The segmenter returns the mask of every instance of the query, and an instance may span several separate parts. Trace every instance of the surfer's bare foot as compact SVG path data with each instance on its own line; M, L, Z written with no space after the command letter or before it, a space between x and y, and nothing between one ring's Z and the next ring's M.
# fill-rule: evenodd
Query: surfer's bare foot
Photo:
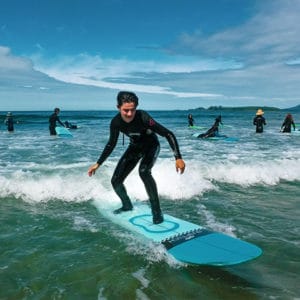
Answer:
M123 212L130 211L134 208L131 207L122 207L113 211L114 214L119 214Z

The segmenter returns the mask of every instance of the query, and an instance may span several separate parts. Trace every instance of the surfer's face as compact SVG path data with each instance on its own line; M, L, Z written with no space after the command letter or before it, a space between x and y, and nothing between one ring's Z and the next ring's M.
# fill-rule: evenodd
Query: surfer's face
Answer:
M120 112L122 118L126 123L130 123L134 118L136 113L136 104L133 102L129 102L131 103L124 103L120 106L118 106L118 108Z

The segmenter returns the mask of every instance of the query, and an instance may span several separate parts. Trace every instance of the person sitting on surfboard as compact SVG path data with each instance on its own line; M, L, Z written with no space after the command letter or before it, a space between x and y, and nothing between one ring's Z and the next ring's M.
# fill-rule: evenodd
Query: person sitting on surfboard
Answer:
M112 185L115 191L120 198L122 203L122 207L114 211L115 215L123 212L132 210L133 208L130 198L128 196L123 182L140 160L139 170L139 174L145 186L150 201L154 224L161 224L164 220L160 206L156 183L151 173L151 170L159 153L160 145L157 134L166 138L173 152L176 162L176 170L182 174L185 169L185 164L182 159L177 141L175 135L169 130L155 121L146 111L136 109L138 105L138 98L135 93L124 91L120 91L117 96L117 106L119 113L111 120L110 127L110 134L109 139L96 164L92 165L88 171L88 175L92 176L96 171L110 155L115 147L120 133L121 132L130 138L130 144L120 159L117 165L111 180Z
M212 137L219 136L219 125L222 124L222 118L220 114L215 120L213 126L204 133L198 135L198 138L208 138Z
M284 121L281 127L281 131L284 132L290 133L291 132L291 128L293 125L294 132L296 127L294 122L293 119L292 115L289 112L286 116Z
M256 127L256 133L262 133L263 131L263 125L266 125L266 122L264 117L263 116L264 113L262 109L258 109L256 113L256 117L254 117L253 121L253 125L257 126Z
M66 126L60 121L60 120L58 116L59 112L60 114L60 109L55 107L54 112L49 118L49 127L50 135L55 135L57 134L55 129L56 125L56 121L57 122L64 127Z

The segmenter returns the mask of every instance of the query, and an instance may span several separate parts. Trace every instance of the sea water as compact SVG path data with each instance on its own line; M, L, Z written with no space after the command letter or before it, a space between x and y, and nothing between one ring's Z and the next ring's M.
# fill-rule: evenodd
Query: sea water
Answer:
M52 112L14 112L15 132L9 134L1 120L0 130L0 299L238 299L300 299L299 284L300 264L300 134L283 134L279 130L286 113L282 111L265 112L267 125L263 134L256 134L252 121L256 111L222 111L223 125L220 133L239 139L234 141L218 140L204 140L193 137L195 130L188 128L187 111L150 111L153 117L176 134L186 166L185 174L176 174L174 157L166 140L160 136L161 151L152 173L156 180L163 212L170 214L258 245L263 251L262 256L244 264L228 267L189 266L172 259L161 245L142 243L138 237L104 218L99 210L119 207L120 203L111 186L110 180L118 159L128 145L128 138L121 135L114 151L93 177L87 177L88 167L96 162L108 138L109 124L116 111L98 111L62 112L60 118L77 124L80 128L72 130L73 138L50 137L48 127L48 117ZM125 181L128 192L133 202L147 200L147 195L136 168ZM196 125L209 128L220 111L192 111ZM294 113L295 122L300 120L300 113Z

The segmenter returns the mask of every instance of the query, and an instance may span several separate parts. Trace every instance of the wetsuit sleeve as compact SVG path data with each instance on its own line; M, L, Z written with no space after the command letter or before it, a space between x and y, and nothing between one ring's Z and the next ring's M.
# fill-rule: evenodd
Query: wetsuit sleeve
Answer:
M110 136L108 141L102 153L97 161L98 164L100 165L107 159L114 149L117 143L119 135L119 130L115 125L114 119L113 121L112 119L110 126Z
M56 119L59 124L63 126L64 126L64 125L61 121L57 115Z
M149 128L154 132L161 136L166 138L173 152L175 159L180 159L182 158L177 140L174 134L169 130L160 124L155 121L152 117L145 112L143 112L143 119L147 126Z
M170 146L173 151L173 152L175 159L181 159L182 157L180 152L179 147L177 140L175 136L171 131L167 130L168 132L165 136ZM164 129L166 129L165 127Z

